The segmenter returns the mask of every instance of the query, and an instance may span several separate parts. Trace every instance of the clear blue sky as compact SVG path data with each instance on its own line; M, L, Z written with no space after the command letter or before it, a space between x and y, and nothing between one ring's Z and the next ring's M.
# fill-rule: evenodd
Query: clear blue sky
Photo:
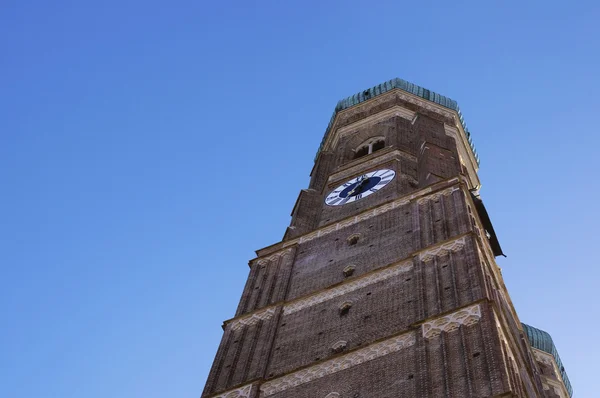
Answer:
M254 2L62 1L3 0L0 10L0 256L0 397L120 398L199 397L221 337L221 322L233 316L255 250L276 242L282 237L299 190L307 186L314 155L337 100L397 76L458 100L481 157L482 194L508 259L498 259L521 320L552 333L578 397L596 397L599 317L598 216L598 111L600 107L600 6L595 2L450 2L258 1Z

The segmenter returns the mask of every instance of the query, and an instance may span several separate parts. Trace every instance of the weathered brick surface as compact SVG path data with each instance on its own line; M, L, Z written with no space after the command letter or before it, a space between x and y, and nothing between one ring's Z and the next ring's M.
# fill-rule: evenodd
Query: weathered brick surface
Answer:
M236 317L281 301L285 298L293 265L296 249L293 247L286 251L282 255L257 262L253 264L236 313Z
M462 192L457 191L451 195L423 204L413 202L383 214L342 229L335 232L299 245L290 288L287 298L291 299L311 293L343 281L343 269L349 265L356 265L355 275L360 275L405 258L412 253L435 243L447 240L469 231L471 227L458 215L464 199ZM354 234L360 234L359 242L352 246L349 245L347 239Z
M411 325L423 320L482 299L483 290L480 285L481 275L476 252L472 243L467 242L463 250L425 262L419 261L418 256L408 261L411 268L383 281L358 289L289 315L283 315L275 344L275 351L269 369L269 374L280 375L294 369L336 355L332 350L333 344L341 340L348 342L347 350L370 344L375 341L408 329ZM345 315L340 315L339 310L342 304L352 302L351 310Z
M272 395L273 398L313 398L317 397L322 398L333 392L339 393L341 397L352 397L403 398L411 398L419 396L417 384L417 369L415 360L416 352L410 349L401 351L389 355L331 375L297 387Z
M276 398L323 398L335 391L342 398L544 396L540 370L524 337L489 248L485 233L468 193L470 183L459 160L457 144L446 132L446 126L455 126L454 121L430 108L426 109L403 100L396 91L337 114L336 128L346 127L334 146L324 148L316 162L308 189L301 191L282 243L261 251L261 257L252 261L249 276L234 319L226 322L225 331L202 397L211 397L223 393L238 397L232 390L256 383L250 398L264 397L257 387L337 361L398 335L415 333L414 344L345 369L326 374L268 396ZM396 178L377 193L344 206L326 206L323 200L334 187L358 175L382 168L394 169ZM422 324L448 317L474 305L481 309L480 319L425 338ZM384 137L385 149L354 160L354 149L372 137ZM403 106L407 112L388 112L371 123L352 124L395 106ZM404 197L408 202L375 214L373 209ZM347 239L359 235L358 243L351 245ZM312 236L317 229L328 232ZM353 265L353 273L343 272ZM541 367L543 376L550 370Z
M270 342L274 336L278 311L270 320L260 321L253 325L242 327L234 330L230 327L226 328L225 332L207 381L203 396L208 396L216 392L223 391L263 376L269 359L270 351Z
M429 339L424 339L420 333L420 328L416 327L416 343L410 347L312 381L270 396L276 398L287 397L302 398L323 397L333 392L339 393L341 397L375 397L379 398L396 397L490 397L510 392L508 375L499 365L499 353L490 342L495 341L494 324L490 310L486 304L482 304L482 318L478 323L468 326L462 326L457 330Z

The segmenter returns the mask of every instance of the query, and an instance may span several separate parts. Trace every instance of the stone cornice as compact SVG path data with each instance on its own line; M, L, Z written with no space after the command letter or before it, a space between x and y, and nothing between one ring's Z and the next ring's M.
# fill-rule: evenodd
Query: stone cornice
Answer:
M249 398L252 391L253 385L249 384L244 386L215 395L211 398Z
M353 133L357 130L389 119L395 116L401 117L408 120L412 120L415 116L415 112L399 105L395 105L376 114L369 116L358 121L344 126L331 131L335 131L330 140L326 141L326 144L322 150L328 150L335 148L340 139L346 135ZM374 103L367 103L371 105L375 103L382 102L388 98L384 95L379 100L372 100ZM341 111L346 115L349 111Z
M247 326L255 324L261 321L267 320L271 318L275 312L275 307L267 307L253 312L249 314L239 317L229 322L229 326L231 327L231 330L236 330L240 329L244 326Z
M291 253L292 249L293 248L289 247L288 248L281 250L270 255L265 257L262 257L256 260L256 264L261 265L266 264L273 261L285 256Z
M368 156L377 155L370 159L361 159L364 161L355 163L353 162L336 171L329 176L328 181L324 188L327 189L330 185L358 174L368 172L370 169L401 157L414 162L418 161L416 157L406 152L396 148L390 148L386 152L380 151Z
M479 322L481 315L481 309L479 304L475 304L458 310L447 315L435 318L431 320L427 321L422 324L422 334L425 339L430 339L439 335L443 332L451 332L457 330L462 325L469 326Z
M447 255L447 254L456 252L460 250L465 246L466 242L465 236L445 243L442 243L437 245L431 246L427 249L419 253L419 259L423 262L432 261L435 257L439 257Z

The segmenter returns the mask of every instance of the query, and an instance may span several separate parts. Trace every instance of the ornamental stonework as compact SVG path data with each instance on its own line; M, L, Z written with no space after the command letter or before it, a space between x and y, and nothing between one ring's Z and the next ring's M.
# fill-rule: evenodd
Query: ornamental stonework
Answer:
M377 207L372 210L362 213L358 215L323 228L321 228L311 233L304 235L299 238L299 243L304 243L328 234L338 230L371 218L397 208L405 205L418 198L420 204L433 200L438 200L441 195L447 196L456 191L461 189L457 187L452 187L429 195L432 190L431 188L427 188ZM458 179L453 179L447 182L449 183L458 182Z
M243 328L244 326L248 326L253 325L261 321L267 320L271 318L275 312L275 308L267 308L269 309L262 310L254 313L248 316L236 319L230 322L229 325L232 330L237 330Z
M433 248L427 250L423 252L419 255L419 259L423 262L429 261L435 258L435 257L444 256L450 253L456 252L460 250L465 246L467 238L463 237L452 241Z
M460 325L469 326L479 322L481 315L481 310L478 304L460 310L451 314L426 322L422 326L422 331L424 339L430 339L439 335L443 332L452 332L459 329Z
M287 255L291 252L292 248L288 248L281 251L275 253L269 256L258 259L257 262L258 265L264 265L270 263L279 259Z
M416 336L414 332L401 335L386 340L324 362L319 364L284 376L264 383L260 388L263 397L269 396L334 373L339 372L352 367L412 346L416 343Z
M398 264L380 271L370 274L361 278L330 289L322 292L291 303L285 306L283 310L285 316L309 307L346 294L351 292L411 270L413 266L411 260L407 260Z
M247 385L237 389L229 391L213 397L214 398L249 398L252 391L252 385Z

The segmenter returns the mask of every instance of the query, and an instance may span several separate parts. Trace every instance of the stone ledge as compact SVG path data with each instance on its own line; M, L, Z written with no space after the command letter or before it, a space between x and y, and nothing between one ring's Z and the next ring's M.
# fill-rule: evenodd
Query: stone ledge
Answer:
M251 260L250 263L258 261L262 258L286 249L291 246L307 241L331 232L345 226L355 224L357 220L361 221L383 213L410 202L421 198L461 183L463 178L454 177L444 181L442 181L412 193L382 204L360 213L355 216L348 217L337 222L325 225L311 232L287 241L279 242L256 251L257 257ZM459 187L454 190L459 190Z

